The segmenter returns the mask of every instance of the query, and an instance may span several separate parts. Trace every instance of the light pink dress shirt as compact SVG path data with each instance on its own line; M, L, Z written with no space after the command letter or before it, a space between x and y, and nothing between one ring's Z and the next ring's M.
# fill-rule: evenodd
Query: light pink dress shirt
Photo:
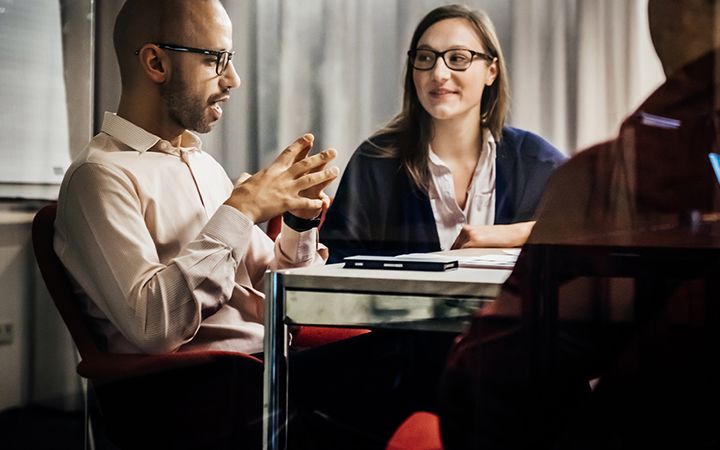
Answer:
M208 154L202 151L199 137L186 131L179 149L113 113L106 113L101 131L68 169L60 190L56 223L55 249L75 283L86 313L91 317L94 330L104 340L107 351L133 353L156 353L197 349L218 349L253 353L262 351L264 305L263 280L266 269L323 264L328 251L318 243L317 228L299 234L285 225L275 244L240 211L223 204L233 190L233 184L221 166Z

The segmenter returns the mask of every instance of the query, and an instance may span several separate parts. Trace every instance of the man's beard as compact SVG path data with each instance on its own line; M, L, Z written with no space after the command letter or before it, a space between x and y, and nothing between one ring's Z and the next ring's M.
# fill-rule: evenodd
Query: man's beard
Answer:
M175 72L174 76L165 84L161 86L161 94L170 117L185 129L191 130L200 133L206 133L211 131L213 125L206 115L205 111L207 104L204 99L196 97L192 97L189 93L188 85L185 81L181 73Z

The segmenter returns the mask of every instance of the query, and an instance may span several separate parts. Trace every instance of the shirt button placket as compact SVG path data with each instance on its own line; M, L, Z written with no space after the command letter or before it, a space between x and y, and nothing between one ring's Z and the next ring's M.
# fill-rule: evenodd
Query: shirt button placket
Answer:
M199 199L207 215L209 216L203 197L201 190L191 166L190 161L189 154L188 150L180 149L180 157L183 162L187 167L193 180Z

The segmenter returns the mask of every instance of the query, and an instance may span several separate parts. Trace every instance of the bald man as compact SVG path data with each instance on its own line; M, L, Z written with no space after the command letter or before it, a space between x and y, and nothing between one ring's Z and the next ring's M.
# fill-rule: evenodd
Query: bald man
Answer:
M321 189L337 176L337 168L323 169L336 153L331 149L307 158L313 139L308 133L291 144L270 166L235 187L218 163L204 150L196 133L208 133L222 116L222 106L241 83L232 61L232 25L219 1L130 1L120 10L115 29L115 44L122 75L122 93L117 114L106 113L101 131L67 170L59 196L55 249L77 286L87 313L108 351L130 353L157 353L195 349L227 349L249 353L262 351L263 278L264 270L324 263L327 251L319 245L315 220L327 200ZM255 224L286 212L292 214L275 244Z
M332 149L308 156L314 137L308 133L289 145L272 164L235 186L221 167L203 148L197 133L208 133L221 118L224 105L241 82L233 64L232 23L219 0L127 0L117 18L113 39L121 71L122 93L117 113L106 113L101 129L67 171L60 190L54 247L73 281L84 310L103 350L118 353L160 353L199 350L226 350L254 354L262 351L264 301L263 278L267 269L324 264L328 250L318 242L317 219L329 201L322 190L337 177L338 169L327 165L337 153ZM339 438L347 449L384 448L385 440L418 400L435 393L435 385L414 381L403 361L428 360L426 345L402 344L405 338L372 333L322 348L293 353L291 447L335 450ZM117 382L96 389L120 441L138 449L138 441L151 448L255 448L260 445L262 385L259 373L243 376L241 367L218 365ZM284 222L280 236L273 243L256 224L283 213ZM417 376L440 372L449 344L444 341L431 370L418 366ZM416 391L404 392L405 384ZM413 348L423 355L413 357Z
M552 370L547 378L531 378L533 343L542 338L521 322L522 296L536 289L538 263L523 253L497 301L479 313L453 350L443 387L444 396L442 420L443 438L446 450L539 448L572 449L643 448L717 448L716 424L720 417L716 412L720 396L716 366L718 317L705 308L718 299L719 282L697 273L695 281L650 272L631 278L565 278L558 293L559 317L551 354L545 362ZM527 243L548 245L589 241L600 245L620 235L644 238L638 245L672 245L674 234L653 242L653 231L672 230L677 235L717 236L720 189L707 154L718 151L720 140L717 97L720 25L717 0L650 0L648 9L651 37L668 79L622 125L617 138L582 151L552 175L541 201L537 222ZM633 304L645 307L633 316ZM600 380L591 393L589 380ZM686 265L678 261L678 272Z

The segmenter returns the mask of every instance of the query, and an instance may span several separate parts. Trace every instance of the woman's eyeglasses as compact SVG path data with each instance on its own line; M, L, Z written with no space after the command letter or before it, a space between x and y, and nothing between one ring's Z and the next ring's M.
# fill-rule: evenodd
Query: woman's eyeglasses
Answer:
M414 69L423 71L432 70L436 63L438 58L442 58L445 64L449 69L457 71L464 71L468 69L476 57L484 59L491 63L496 59L487 54L466 49L450 49L440 52L428 49L414 49L407 52L411 64Z

